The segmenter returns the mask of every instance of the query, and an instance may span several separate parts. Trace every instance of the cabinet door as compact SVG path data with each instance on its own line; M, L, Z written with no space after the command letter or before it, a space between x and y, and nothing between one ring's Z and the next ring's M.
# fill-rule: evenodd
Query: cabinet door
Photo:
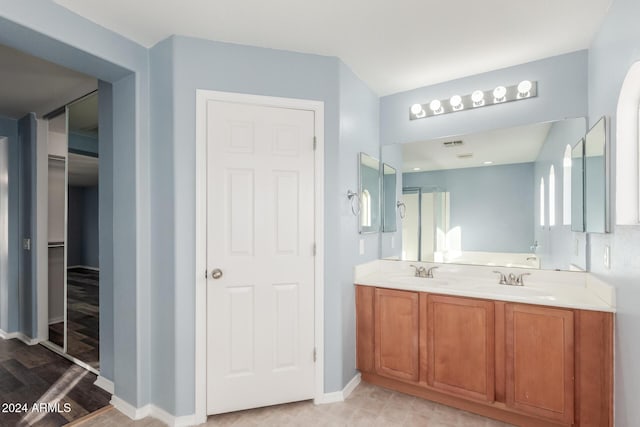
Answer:
M419 294L415 292L384 289L375 289L375 367L378 374L393 378L407 381L418 382L419 378Z
M468 298L428 295L427 344L428 361L427 368L427 379L430 386L441 390L455 393L465 397L486 401L493 401L495 392L494 323L494 302Z
M574 408L574 337L573 312L569 310L557 309L518 304L506 304L506 318L505 322L506 344L506 401L507 405L524 413L540 416L569 424L573 422Z

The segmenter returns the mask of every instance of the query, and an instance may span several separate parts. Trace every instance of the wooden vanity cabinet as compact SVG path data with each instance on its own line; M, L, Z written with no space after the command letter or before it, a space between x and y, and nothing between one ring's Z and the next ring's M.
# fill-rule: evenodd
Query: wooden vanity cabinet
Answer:
M397 379L414 382L419 381L419 293L415 292L375 288L374 317L375 332L374 339L375 370L378 374Z
M469 298L434 295L426 295L427 307L426 326L421 333L425 331L427 336L426 367L428 385L434 388L466 397L490 402L494 400L495 383L494 302Z
M574 411L574 314L572 310L552 308L523 304L505 304L505 324L506 346L505 350L506 378L506 405L524 413L559 421L565 424L572 424Z
M613 427L613 421L613 317L612 313L568 309L372 287L357 285L356 293L357 368L361 371L363 380L382 386L514 424L530 427L549 426Z

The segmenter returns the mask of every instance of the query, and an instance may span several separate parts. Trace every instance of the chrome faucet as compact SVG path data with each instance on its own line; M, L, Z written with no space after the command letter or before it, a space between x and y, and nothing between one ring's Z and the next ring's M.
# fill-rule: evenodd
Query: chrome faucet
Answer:
M412 266L415 270L414 276L417 277L428 277L427 275L427 271L424 266L420 266L410 265L411 268Z
M493 273L499 274L499 284L503 285L516 286L524 286L524 276L532 274L530 273L523 273L517 276L513 273L511 273L507 276L503 273L494 269Z
M421 266L409 265L415 269L415 273L414 276L416 277L429 278L433 278L433 270L438 268L438 266L434 266L427 269L423 266Z
M434 278L433 274L433 270L439 268L438 266L434 266L430 268L429 268L426 273L426 277L429 278Z

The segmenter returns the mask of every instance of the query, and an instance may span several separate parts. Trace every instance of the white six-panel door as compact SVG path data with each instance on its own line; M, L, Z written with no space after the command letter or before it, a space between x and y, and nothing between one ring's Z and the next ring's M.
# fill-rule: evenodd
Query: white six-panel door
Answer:
M212 414L314 398L314 368L314 112L209 100L207 104L206 138L207 142L207 286L207 413ZM222 275L217 279L211 272L218 268Z

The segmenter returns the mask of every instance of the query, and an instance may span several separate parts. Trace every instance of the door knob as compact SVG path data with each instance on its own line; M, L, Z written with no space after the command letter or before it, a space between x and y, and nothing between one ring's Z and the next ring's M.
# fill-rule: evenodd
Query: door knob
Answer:
M214 279L218 279L222 277L223 275L222 270L221 270L217 268L212 271L211 276Z

